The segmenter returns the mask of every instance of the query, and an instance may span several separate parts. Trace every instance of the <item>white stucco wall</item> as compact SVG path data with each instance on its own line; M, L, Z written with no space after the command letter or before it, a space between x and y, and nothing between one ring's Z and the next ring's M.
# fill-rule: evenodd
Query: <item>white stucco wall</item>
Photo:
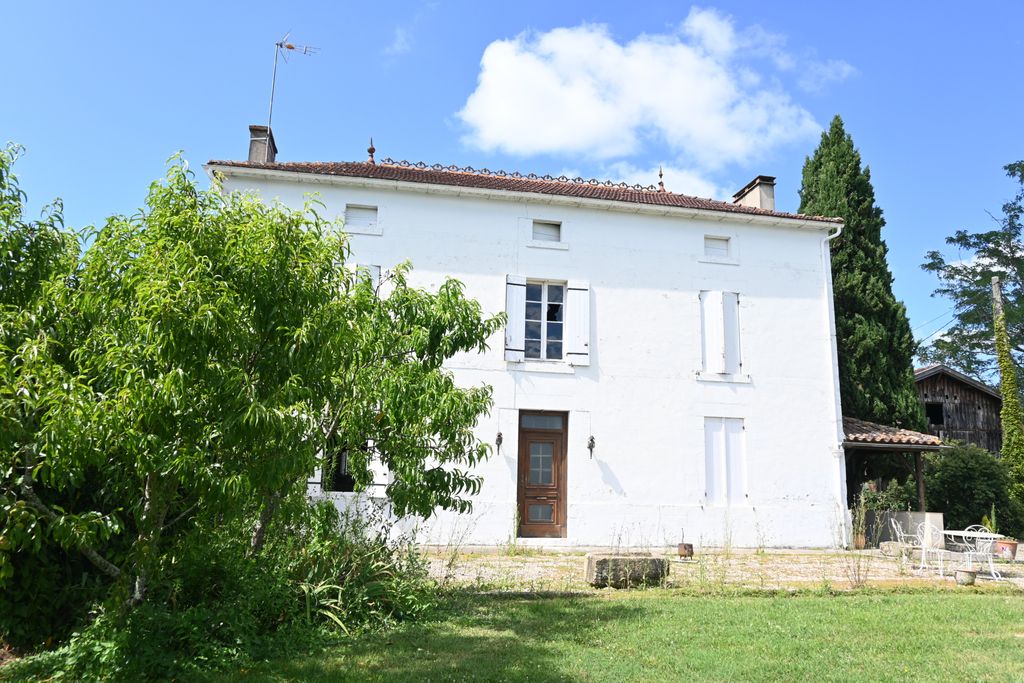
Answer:
M485 481L471 515L438 514L422 527L425 541L493 544L507 542L515 533L518 410L568 410L568 538L536 540L541 544L658 546L677 543L684 528L687 541L703 545L768 546L832 546L843 539L845 485L841 451L827 256L822 242L832 226L793 220L766 226L738 213L697 218L670 211L660 215L570 205L563 198L495 196L353 179L323 180L302 174L269 176L228 175L226 189L248 188L297 207L307 192L319 192L329 215L343 215L346 203L379 206L380 235L352 235L353 262L389 267L410 259L412 284L433 289L449 276L460 279L488 313L504 310L506 275L589 281L591 289L591 363L588 367L505 362L502 334L495 335L486 354L457 356L449 365L462 386L486 383L494 387L494 410L478 425L479 438L493 444L499 430L505 438L501 450L477 469ZM699 295L700 290L739 291L744 382L700 381L696 376L701 363ZM707 506L704 500L704 420L706 416L744 418L749 503L735 506ZM561 221L565 251L531 247L530 219ZM731 235L739 252L735 265L703 261L703 235ZM592 434L597 442L592 458L586 443Z

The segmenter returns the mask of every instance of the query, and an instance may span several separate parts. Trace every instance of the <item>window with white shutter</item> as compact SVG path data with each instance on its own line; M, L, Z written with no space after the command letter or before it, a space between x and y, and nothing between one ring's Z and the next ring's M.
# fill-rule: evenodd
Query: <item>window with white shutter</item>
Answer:
M347 233L354 234L377 235L382 234L379 222L378 208L374 206L365 206L361 205L347 204L346 206L344 220L344 229Z
M733 505L743 505L748 503L746 473L746 459L744 437L744 420L739 418L705 417L705 497L707 504L714 506Z
M534 220L532 226L532 239L536 241L557 242L561 242L561 224L556 222Z
M736 292L700 291L702 368L703 373L731 375L738 374L742 371L742 365L740 341L739 296Z

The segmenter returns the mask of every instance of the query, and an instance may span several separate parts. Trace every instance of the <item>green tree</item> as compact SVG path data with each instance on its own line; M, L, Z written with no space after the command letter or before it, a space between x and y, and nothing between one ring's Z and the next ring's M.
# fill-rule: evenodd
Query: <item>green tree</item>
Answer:
M895 299L892 290L893 279L886 261L887 248L880 234L885 223L880 209L876 204L868 167L862 168L860 154L837 114L813 155L805 160L802 179L800 213L842 217L845 223L842 235L831 242L831 249L840 385L843 413L848 416L913 429L923 429L925 421L913 380L912 362L915 345L903 305Z
M59 209L30 224L22 220L24 198L11 171L14 149L0 155L0 244L5 252L0 285L0 592L18 587L17 558L54 551L84 556L108 585L110 597L128 606L140 604L187 540L192 543L227 524L250 524L253 552L258 554L276 515L304 506L305 480L338 447L350 449L350 467L358 487L368 485L374 459L396 474L387 491L395 513L428 516L438 508L466 511L481 481L470 469L489 452L471 430L490 405L490 387L459 388L441 364L455 353L480 351L504 322L503 314L487 318L452 279L432 294L407 285L408 265L395 268L380 291L365 273L346 266L348 242L337 226L323 219L311 201L300 212L260 202L255 196L198 190L184 162L171 164L166 180L152 184L144 209L133 216L111 216L86 251L62 229Z
M999 284L992 282L996 356L999 369L1002 401L1000 414L1002 431L1001 456L1007 467L1009 475L1009 496L1019 505L1024 505L1024 410L1022 410L1018 378L1018 372L1011 353L1006 321Z
M958 230L944 242L957 250L956 257L951 260L936 250L928 252L922 268L935 274L940 280L934 294L953 301L954 321L944 334L919 353L926 362L942 362L980 379L991 375L998 369L993 338L993 314L989 284L993 276L998 276L1002 283L1005 316L1010 349L1019 368L1024 361L1024 244L1022 237L1024 209L1024 160L1004 166L1007 176L1019 184L1016 195L1002 206L1002 216L995 219L995 228L985 231Z

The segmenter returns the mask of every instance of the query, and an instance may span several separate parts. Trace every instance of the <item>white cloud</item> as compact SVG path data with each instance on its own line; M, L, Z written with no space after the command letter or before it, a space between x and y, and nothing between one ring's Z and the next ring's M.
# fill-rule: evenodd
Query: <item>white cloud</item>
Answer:
M809 62L803 66L797 83L801 88L809 92L821 92L830 83L842 81L856 73L856 69L848 63L842 60L829 60L824 62Z
M412 48L412 42L409 30L405 27L399 26L394 29L394 33L392 41L383 51L385 55L394 56L401 55L409 52Z
M821 129L811 114L784 90L775 72L806 74L800 78L816 88L848 76L845 62L826 62L811 70L785 50L785 38L756 27L738 29L735 20L714 10L694 8L675 32L657 35L645 34L625 42L617 41L603 25L588 24L494 41L484 50L477 86L457 115L466 128L465 143L485 151L518 155L565 154L601 161L612 171L615 163L655 146L674 160L670 166L684 184L705 190L715 186L703 178L731 164L748 163L785 144L813 139Z

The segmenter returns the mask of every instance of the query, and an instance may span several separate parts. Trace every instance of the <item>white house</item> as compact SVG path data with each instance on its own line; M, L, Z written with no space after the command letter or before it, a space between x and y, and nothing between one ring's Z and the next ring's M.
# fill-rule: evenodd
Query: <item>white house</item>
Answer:
M845 538L846 495L828 241L842 229L840 220L774 211L774 179L760 176L737 194L732 204L651 188L372 159L348 163L275 163L275 146L265 127L253 126L249 162L210 161L206 170L223 175L226 189L250 189L298 208L306 193L317 192L331 214L345 216L355 262L385 269L408 259L414 264L410 282L429 289L454 276L488 312L507 311L510 319L504 336L494 336L487 354L456 357L448 366L462 385L492 385L495 408L478 426L480 439L500 447L480 469L484 483L471 515L441 514L427 522L427 540L495 544L517 537L548 545L664 546L685 539L703 545L731 543L738 546L831 546Z

